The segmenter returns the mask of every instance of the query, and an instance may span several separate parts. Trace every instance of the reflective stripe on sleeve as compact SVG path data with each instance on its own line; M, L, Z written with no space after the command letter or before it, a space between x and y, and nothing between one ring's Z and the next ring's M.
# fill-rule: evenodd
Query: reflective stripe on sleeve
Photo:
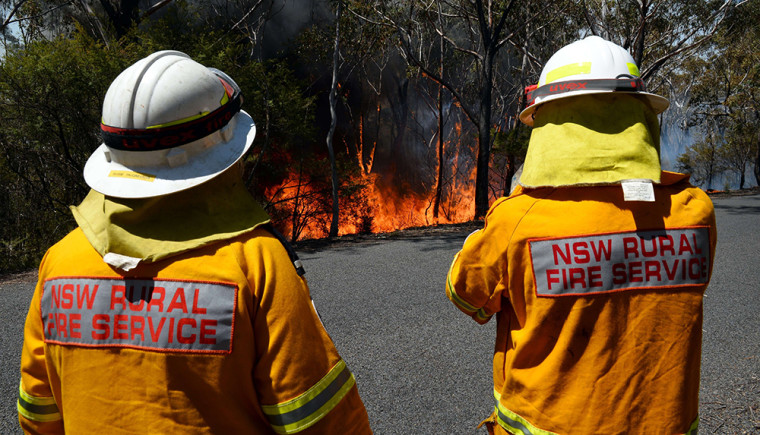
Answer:
M483 308L478 309L465 301L456 293L451 278L451 267L447 275L447 282L446 289L447 297L459 308L463 311L472 316L475 316L479 319L484 321L489 319L490 317L484 310Z
M20 381L19 388L19 394L17 404L17 409L20 414L27 419L38 422L49 422L56 421L61 419L61 415L53 397L39 397L31 396L23 390L23 385Z
M309 427L316 423L334 408L355 384L355 378L346 366L345 362L342 360L332 368L329 373L307 391L299 396L286 402L274 405L262 405L262 409L276 433L289 434L296 433Z
M699 417L697 417L691 425L689 429L684 435L697 435L698 431L698 429Z
M500 402L500 393L494 388L494 395L496 402L495 410L497 423L508 432L517 435L558 435L555 433L537 428L522 417L503 406ZM689 429L684 435L697 435L699 418L697 417L691 425Z
M534 426L524 418L504 407L500 402L500 393L494 389L494 395L497 403L495 407L497 423L508 432L517 435L557 435L556 433L540 429Z

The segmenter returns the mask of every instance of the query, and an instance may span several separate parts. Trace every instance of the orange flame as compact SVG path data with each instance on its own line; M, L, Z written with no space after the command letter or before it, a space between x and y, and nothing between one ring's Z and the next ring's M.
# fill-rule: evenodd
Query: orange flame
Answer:
M444 180L438 218L434 220L433 211L435 184L427 192L420 194L399 188L391 177L384 177L372 172L376 143L371 144L371 149L367 149L369 155L364 157L363 129L364 117L359 120L359 138L356 145L359 170L349 179L341 180L342 186L352 186L351 195L340 196L340 210L339 235L363 233L383 233L412 227L465 222L472 219L475 190L475 170L471 163L468 167L458 150L463 146L459 144L445 143L445 149L453 152L453 157L449 162L445 162L447 175ZM292 170L280 184L265 189L264 195L279 211L275 220L282 231L293 240L321 238L328 236L331 215L331 193L328 189L315 187L312 182L296 170ZM456 137L462 138L462 125L458 122L455 127ZM470 148L478 145L469 143Z

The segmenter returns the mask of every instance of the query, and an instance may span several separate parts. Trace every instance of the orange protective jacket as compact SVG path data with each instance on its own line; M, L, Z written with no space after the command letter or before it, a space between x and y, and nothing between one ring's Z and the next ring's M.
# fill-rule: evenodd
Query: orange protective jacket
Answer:
M78 228L49 250L40 265L38 282L26 321L18 405L20 425L28 433L301 433L371 433L366 413L352 375L323 327L310 299L307 284L297 273L282 243L262 228L240 236L120 273L106 265Z
M483 229L471 234L454 260L447 277L447 296L462 310L479 323L485 323L495 314L497 318L497 337L493 362L495 411L486 423L497 433L534 434L678 434L697 430L702 321L702 298L711 274L716 242L716 229L713 205L705 193L689 184L686 175L663 172L662 183L654 186L656 202L624 202L621 186L518 189L508 198L502 198L489 209Z

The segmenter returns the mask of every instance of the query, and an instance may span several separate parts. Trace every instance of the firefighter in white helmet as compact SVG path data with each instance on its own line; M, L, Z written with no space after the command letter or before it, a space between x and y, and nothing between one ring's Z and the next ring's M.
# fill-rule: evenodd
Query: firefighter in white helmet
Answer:
M353 377L318 318L295 254L269 225L269 218L241 184L240 160L253 143L256 125L242 107L241 91L232 79L220 71L206 67L177 51L160 51L134 63L115 79L105 96L101 129L104 141L87 162L83 175L92 190L80 205L71 209L79 226L47 251L39 270L39 278L26 321L18 402L19 421L25 433L372 433Z
M490 433L535 434L660 434L697 433L703 294L710 280L716 242L716 228L712 203L705 193L689 184L687 175L661 171L659 157L659 124L656 116L668 107L667 99L646 92L636 64L626 49L593 35L562 48L550 58L528 96L530 106L521 113L521 120L533 128L518 188L507 198L498 199L489 209L483 228L470 236L452 262L445 289L450 301L480 324L496 317L497 329L493 368L495 408L484 422Z

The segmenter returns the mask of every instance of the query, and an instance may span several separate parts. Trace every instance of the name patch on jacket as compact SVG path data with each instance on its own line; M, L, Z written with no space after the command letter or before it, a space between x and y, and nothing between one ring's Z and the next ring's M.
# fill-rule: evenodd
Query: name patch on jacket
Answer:
M528 240L537 295L541 297L547 297L588 295L627 290L701 285L708 282L710 254L709 231L708 227L695 227L661 230L591 235L578 237Z
M232 349L232 340L237 297L237 285L225 283L170 280L93 278L82 277L60 277L45 281L41 301L41 312L45 341L51 343L98 347L121 347L174 352L207 353L230 353Z

